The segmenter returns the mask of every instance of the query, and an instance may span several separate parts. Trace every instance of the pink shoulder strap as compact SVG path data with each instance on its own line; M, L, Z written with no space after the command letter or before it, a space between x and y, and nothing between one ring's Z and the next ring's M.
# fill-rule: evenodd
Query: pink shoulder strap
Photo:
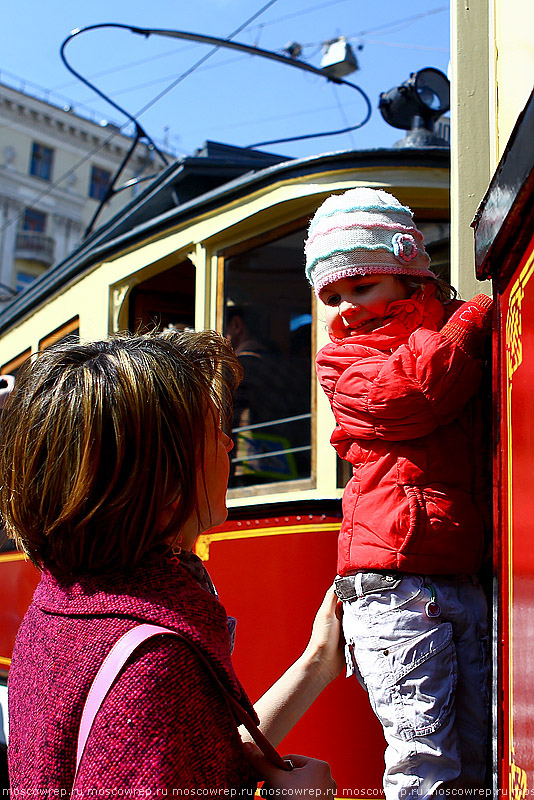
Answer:
M154 636L162 634L171 634L185 641L196 653L212 678L214 679L238 721L245 726L253 739L270 761L279 768L287 770L292 768L282 758L260 730L252 718L221 682L206 657L194 643L176 631L152 624L140 624L123 634L112 648L102 663L90 688L83 710L78 736L75 780L91 729L100 707L128 659L140 644Z
M159 634L173 632L166 628L148 624L142 624L131 629L121 636L111 649L101 665L90 688L83 710L78 736L76 763L76 770L78 770L90 731L100 707L112 686L128 659L138 646L147 639Z

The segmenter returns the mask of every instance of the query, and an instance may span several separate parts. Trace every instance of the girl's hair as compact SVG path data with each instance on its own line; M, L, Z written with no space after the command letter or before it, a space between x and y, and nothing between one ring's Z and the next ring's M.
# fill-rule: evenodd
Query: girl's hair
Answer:
M435 286L435 296L442 304L446 304L457 298L458 294L454 287L439 277L433 278L424 278L418 279L411 276L399 275L395 275L396 280L410 289L412 293L420 289L429 284Z
M198 469L203 469L203 453L210 412L229 422L232 395L241 377L241 368L228 341L213 331L135 335L121 335L95 343L58 344L31 358L19 371L14 392L3 410L1 422L0 483L0 509L8 532L36 565L64 577L85 573L110 572L131 567L151 553L170 551L169 539L177 536L182 525L199 508L196 487ZM163 527L161 512L174 504L169 522Z

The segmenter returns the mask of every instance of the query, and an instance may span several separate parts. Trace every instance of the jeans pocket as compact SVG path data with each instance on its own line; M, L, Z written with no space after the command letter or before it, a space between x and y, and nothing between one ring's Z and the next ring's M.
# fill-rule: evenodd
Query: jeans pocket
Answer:
M406 740L435 733L449 717L454 705L457 676L456 652L452 638L452 627L450 623L441 624L413 638L390 647L381 652L384 674L383 686L392 701L393 708L392 717L389 722L397 728L397 735Z

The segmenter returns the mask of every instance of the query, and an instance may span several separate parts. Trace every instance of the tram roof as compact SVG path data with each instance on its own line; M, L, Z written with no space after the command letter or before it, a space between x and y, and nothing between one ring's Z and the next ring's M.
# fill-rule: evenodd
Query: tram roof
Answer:
M361 167L411 167L444 168L449 166L450 152L447 147L405 148L392 148L340 151L296 159L209 141L196 155L178 160L159 174L139 196L86 238L63 260L46 271L23 292L12 299L0 313L0 334L76 276L113 254L177 224L185 222L282 180L290 181L307 176Z

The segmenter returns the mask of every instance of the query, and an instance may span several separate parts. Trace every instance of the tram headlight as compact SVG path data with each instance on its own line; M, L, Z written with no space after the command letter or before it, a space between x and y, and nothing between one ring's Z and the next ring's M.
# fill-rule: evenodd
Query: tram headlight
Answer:
M425 127L431 130L435 121L450 108L450 86L448 78L440 70L430 67L411 74L409 79L400 85L381 94L379 100L379 109L385 121L394 127L408 130L422 126L416 122L419 117L422 121Z

